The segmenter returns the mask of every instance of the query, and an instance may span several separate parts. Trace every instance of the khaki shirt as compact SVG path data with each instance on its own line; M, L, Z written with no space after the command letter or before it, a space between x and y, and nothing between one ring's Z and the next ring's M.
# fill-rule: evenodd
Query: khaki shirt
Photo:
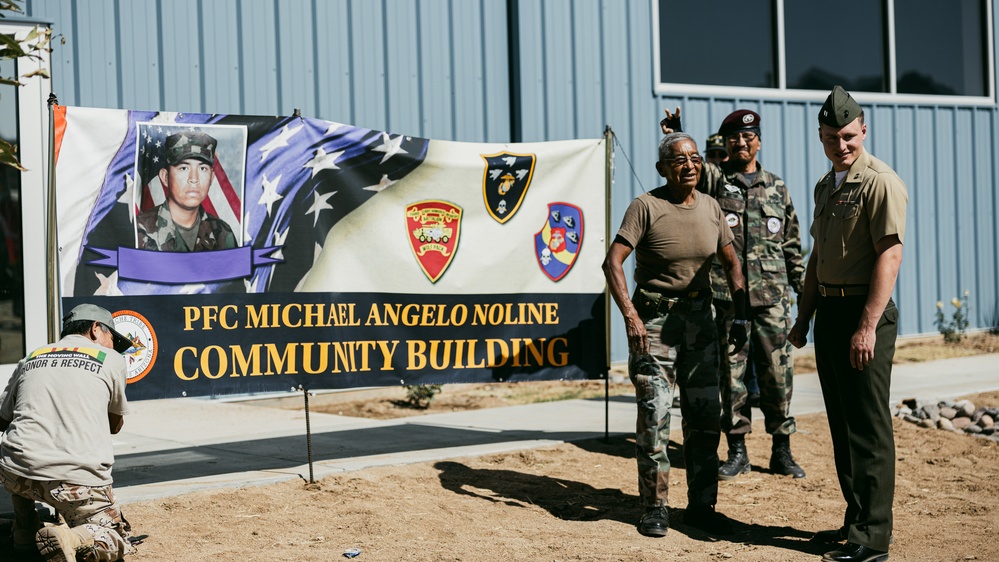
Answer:
M875 244L885 237L895 235L903 242L906 222L907 189L904 183L888 165L864 151L855 161L839 186L835 185L835 173L831 170L816 185L814 195L816 204L810 231L818 254L817 272L818 282L824 285L866 285L870 283L877 255Z

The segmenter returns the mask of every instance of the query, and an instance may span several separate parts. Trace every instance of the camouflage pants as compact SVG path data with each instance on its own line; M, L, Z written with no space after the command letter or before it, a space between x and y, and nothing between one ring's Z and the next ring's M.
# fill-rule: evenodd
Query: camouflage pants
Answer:
M38 481L14 475L0 469L0 479L7 491L21 499L14 502L16 521L29 521L36 518L32 513L23 513L27 509L34 510L34 500L51 505L71 528L82 527L93 535L95 548L96 560L103 562L115 561L135 552L128 540L130 528L123 518L112 490L112 486L92 487L68 484L56 481Z
M727 434L746 434L752 431L752 410L748 403L748 392L745 384L748 362L752 361L760 388L760 409L764 415L766 432L775 435L790 435L796 431L795 419L789 415L793 388L793 362L790 343L787 338L790 327L790 302L787 290L778 305L763 307L753 307L749 308L748 341L735 355L730 355L735 349L728 345L723 347L726 351L719 369L719 385L722 408L721 429ZM715 301L715 317L720 341L727 341L734 316L734 307L731 301Z
M717 379L718 351L717 336L711 313L710 298L694 302L689 310L682 313L670 313L645 320L651 351L650 355L629 354L629 375L635 388L638 413L636 427L636 451L640 500L645 508L668 505L668 481L670 466L668 451L674 384L679 393L682 419L683 457L688 488L688 505L715 505L717 497L717 483L720 405ZM668 369L670 348L676 348L675 371Z

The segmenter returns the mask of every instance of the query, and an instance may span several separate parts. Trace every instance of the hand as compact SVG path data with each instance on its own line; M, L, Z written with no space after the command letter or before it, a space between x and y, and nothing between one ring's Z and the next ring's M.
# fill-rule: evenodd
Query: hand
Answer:
M740 352L748 341L747 330L747 326L743 324L733 324L729 330L729 337L728 342L733 350L729 354L730 356L734 356Z
M796 348L801 349L807 342L807 337L809 326L809 322L800 319L795 322L788 335L788 341Z
M648 339L648 334L644 323L636 316L634 317L627 317L625 321L630 353L644 355L650 353L650 347Z
M675 114L671 113L668 109L664 110L666 115L667 116L660 121L660 126L663 134L666 135L675 132L681 132L682 128L680 114L680 108L676 107Z
M876 333L872 330L858 329L851 338L850 345L850 360L852 368L863 371L869 363L874 357L874 350L876 339Z

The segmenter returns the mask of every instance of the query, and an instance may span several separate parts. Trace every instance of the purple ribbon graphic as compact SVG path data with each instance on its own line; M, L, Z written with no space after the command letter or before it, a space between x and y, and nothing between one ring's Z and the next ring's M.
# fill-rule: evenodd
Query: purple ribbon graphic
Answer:
M280 249L280 246L255 249L249 246L226 250L193 253L152 251L121 247L116 250L86 246L89 250L103 257L88 261L89 265L116 267L120 278L148 282L175 284L213 282L250 277L253 267L283 262L283 259L270 257L270 254Z

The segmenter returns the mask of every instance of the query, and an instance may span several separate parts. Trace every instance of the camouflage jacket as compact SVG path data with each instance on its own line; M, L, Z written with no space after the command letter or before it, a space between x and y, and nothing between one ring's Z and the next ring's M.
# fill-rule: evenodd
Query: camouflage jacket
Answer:
M138 234L138 248L145 250L180 252L230 249L236 246L235 237L230 227L222 220L209 214L201 207L200 212L200 224L197 240L193 249L189 249L178 232L166 202L138 215L136 219Z
M754 183L750 185L744 174L705 162L697 189L717 199L734 236L734 249L741 262L746 281L749 306L769 306L779 303L788 285L797 293L802 292L804 272L798 221L788 190L782 179L758 166L759 172ZM713 265L711 278L714 299L731 301L726 278L721 264L716 260Z

